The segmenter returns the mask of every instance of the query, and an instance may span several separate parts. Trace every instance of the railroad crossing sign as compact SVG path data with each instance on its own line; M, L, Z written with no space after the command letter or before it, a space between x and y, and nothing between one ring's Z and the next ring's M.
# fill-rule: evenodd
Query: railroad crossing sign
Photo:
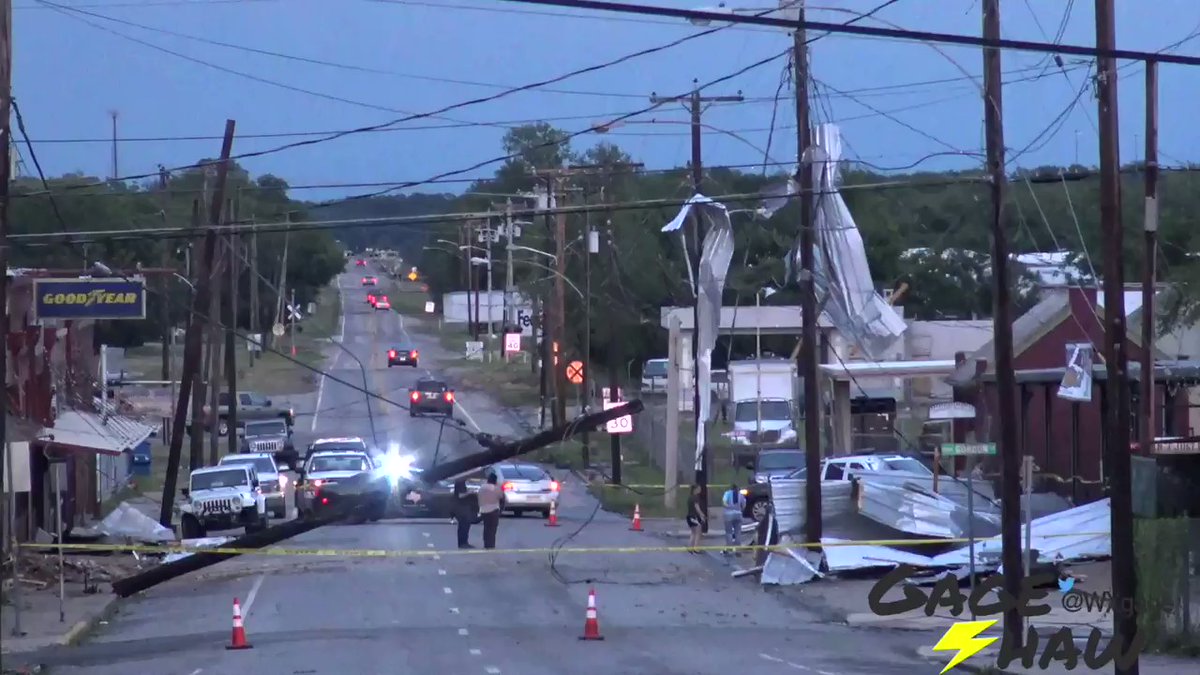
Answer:
M610 421L606 422L606 431L610 434L624 434L631 433L633 429L633 422L632 415L626 415ZM605 410L606 410L626 404L622 400L617 402L605 400L603 404Z
M946 457L953 456L965 456L996 455L996 443L942 443L940 449L941 455Z
M293 321L297 321L301 319L302 315L298 307L294 305L288 304L287 309L289 314L289 318Z
M521 351L521 333L505 333L504 351L507 353L515 353Z
M566 374L569 381L573 384L582 384L584 377L584 364L580 361L576 360L569 363L566 368Z

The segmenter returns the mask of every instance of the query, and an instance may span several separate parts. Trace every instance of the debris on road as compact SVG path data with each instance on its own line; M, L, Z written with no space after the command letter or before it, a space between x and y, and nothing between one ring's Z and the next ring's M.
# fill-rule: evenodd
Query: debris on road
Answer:
M141 543L169 543L175 541L175 533L170 529L163 526L128 502L123 502L92 528L74 528L71 533L71 538L92 540L96 543L118 543L113 541L104 542L98 541L105 538L110 540L129 541Z

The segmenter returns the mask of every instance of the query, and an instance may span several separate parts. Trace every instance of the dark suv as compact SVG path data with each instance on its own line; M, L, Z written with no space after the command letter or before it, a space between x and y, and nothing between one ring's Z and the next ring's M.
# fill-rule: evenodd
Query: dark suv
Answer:
M399 365L417 367L419 354L417 349L400 349L392 348L387 353L387 364L389 368L395 365Z
M745 467L753 472L750 484L742 490L746 500L745 517L758 521L765 516L771 495L769 483L772 478L786 477L805 466L806 456L805 452L797 448L783 449L762 449L752 461L746 463Z
M410 415L414 417L424 414L430 413L449 417L453 416L455 397L454 391L442 381L426 378L418 381L410 390Z

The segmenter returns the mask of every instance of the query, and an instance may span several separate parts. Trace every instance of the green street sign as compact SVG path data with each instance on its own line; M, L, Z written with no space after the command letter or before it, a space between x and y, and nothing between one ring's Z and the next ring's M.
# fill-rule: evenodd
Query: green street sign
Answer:
M940 446L941 456L964 456L995 455L997 452L996 443L945 443Z

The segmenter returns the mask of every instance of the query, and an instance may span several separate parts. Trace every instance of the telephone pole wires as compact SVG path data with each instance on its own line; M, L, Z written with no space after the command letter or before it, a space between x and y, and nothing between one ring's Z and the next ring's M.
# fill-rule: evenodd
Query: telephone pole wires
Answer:
M213 196L209 228L205 235L203 260L194 296L185 339L185 352L181 375L181 383L173 428L161 503L160 522L164 527L171 527L172 514L182 447L185 422L193 381L197 379L200 363L201 341L201 321L208 306L210 289L209 272L213 267L217 241L215 227L220 221L220 214L223 198L224 184L228 169L235 129L235 121L230 119L226 121L220 159L217 165L218 184ZM198 436L197 421L201 416L202 410L192 410L192 434Z
M698 299L700 264L704 235L702 219L693 213L692 220L692 242L690 258L691 275L694 291L693 314L693 329L691 334L693 403L695 416L695 432L701 451L695 463L695 484L700 486L701 503L708 504L708 452L706 434L707 421L701 417L701 395L699 381L700 360L698 335L699 329L699 308ZM672 97L660 97L654 92L649 99L652 104L686 101L691 120L691 169L694 194L702 194L703 171L702 166L702 116L704 103L739 102L744 100L743 95L725 96L701 96L698 81L693 79L693 89L690 94ZM708 525L707 519L702 525L703 531L707 533Z
M1098 115L1100 138L1100 222L1104 254L1103 273L1106 379L1105 385L1109 402L1105 421L1106 437L1104 465L1110 477L1113 607L1118 608L1114 613L1114 637L1119 647L1118 653L1128 653L1137 632L1136 580L1131 484L1130 392L1128 378L1123 268L1124 238L1121 209L1118 107L1118 75L1116 59L1110 55L1097 58ZM1116 48L1114 0L1095 0L1096 44L1101 51ZM1127 667L1116 666L1117 675L1137 675L1140 666L1135 658ZM1153 378L1153 372L1143 374L1143 378ZM1142 347L1153 351L1153 342Z
M993 285L993 321L999 428L998 451L1001 462L1001 526L1002 560L1005 572L1004 589L1014 597L1020 595L1022 562L1021 542L1020 451L1017 436L1016 385L1013 361L1012 308L1009 273L1009 246L1005 205L1006 189L1001 57L999 49L984 48L984 94L987 168L990 175ZM983 0L983 35L985 39L1000 39L1000 0ZM1015 646L1023 644L1023 623L1018 610L1014 607L1003 614L1005 641Z

